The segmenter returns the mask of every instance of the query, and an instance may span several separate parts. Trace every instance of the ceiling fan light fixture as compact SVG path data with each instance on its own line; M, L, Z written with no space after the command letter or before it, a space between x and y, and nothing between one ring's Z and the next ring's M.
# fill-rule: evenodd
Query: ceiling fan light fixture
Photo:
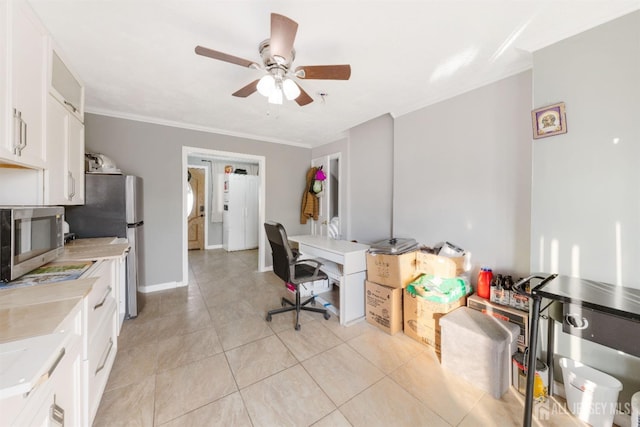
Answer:
M274 87L274 89L270 95L268 97L268 102L272 104L276 104L281 105L283 102L283 95L282 90L276 87Z
M257 89L260 94L266 97L270 97L275 90L276 89L275 80L273 76L269 74L267 74L260 79L257 85Z
M287 100L293 100L297 98L300 94L301 93L300 89L296 83L293 80L289 79L285 79L283 82L283 91L285 96Z

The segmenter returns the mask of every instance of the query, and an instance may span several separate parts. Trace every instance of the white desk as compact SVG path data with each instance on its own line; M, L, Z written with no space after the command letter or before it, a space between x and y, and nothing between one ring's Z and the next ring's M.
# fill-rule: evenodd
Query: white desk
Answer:
M315 258L325 263L322 268L330 277L336 277L340 281L339 290L339 312L340 324L347 326L365 318L365 290L366 268L366 251L370 249L368 245L342 240L334 240L327 237L311 235L300 235L298 236L289 236L289 240L297 243L299 252L306 258ZM324 303L321 293L316 299L320 302Z

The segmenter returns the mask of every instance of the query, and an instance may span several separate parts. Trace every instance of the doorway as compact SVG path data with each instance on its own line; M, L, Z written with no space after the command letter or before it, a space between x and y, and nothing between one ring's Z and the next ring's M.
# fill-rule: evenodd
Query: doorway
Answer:
M338 240L342 239L343 234L342 229L342 198L340 182L341 170L341 153L335 153L330 155L319 157L312 160L312 167L321 167L327 179L323 183L323 191L321 197L319 197L319 213L317 221L312 221L312 234L316 235L327 236Z
M182 146L182 163L183 177L188 176L189 164L189 158L196 156L206 159L232 162L251 163L257 165L259 181L258 198L258 261L257 270L261 272L266 271L265 266L265 235L263 225L265 217L266 160L264 156L260 156L241 153L229 152L193 147ZM182 223L183 225L183 248L182 252L183 260L183 283L188 284L188 254L189 242L188 213L185 209ZM187 203L188 186L182 185L183 197L182 197L184 207ZM205 193L205 215L203 219L205 223L204 227L206 230L206 212L208 203ZM204 247L207 248L206 231L205 236ZM209 177L209 181L212 181L212 177Z

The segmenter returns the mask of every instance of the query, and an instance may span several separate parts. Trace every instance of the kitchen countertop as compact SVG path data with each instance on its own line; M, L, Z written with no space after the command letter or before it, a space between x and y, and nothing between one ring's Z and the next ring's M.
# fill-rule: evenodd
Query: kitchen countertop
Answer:
M122 239L107 237L103 238L77 239L65 244L64 253L55 261L87 261L85 260L95 261L105 259L119 258L128 252L130 245L126 241L122 244Z
M53 283L14 289L3 290L0 294L0 343L4 343L53 333L70 312L89 292L97 278L89 278L70 281Z
M54 283L42 284L20 288L0 290L0 343L8 342L52 333L81 299L87 295L95 282L96 278L89 278ZM113 243L121 240L113 238L100 238L98 239L83 239L75 240L65 246L64 254L54 261L94 261L123 257L129 249L129 243Z

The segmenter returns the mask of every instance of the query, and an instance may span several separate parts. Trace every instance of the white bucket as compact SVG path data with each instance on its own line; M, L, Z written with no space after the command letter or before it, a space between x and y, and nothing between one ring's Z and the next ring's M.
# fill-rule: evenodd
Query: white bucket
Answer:
M580 419L596 427L611 427L616 411L619 391L622 390L622 383L615 378L576 361L566 358L561 358L560 360L567 403L570 411Z
M632 397L631 402L631 427L640 427L640 391L635 393Z

